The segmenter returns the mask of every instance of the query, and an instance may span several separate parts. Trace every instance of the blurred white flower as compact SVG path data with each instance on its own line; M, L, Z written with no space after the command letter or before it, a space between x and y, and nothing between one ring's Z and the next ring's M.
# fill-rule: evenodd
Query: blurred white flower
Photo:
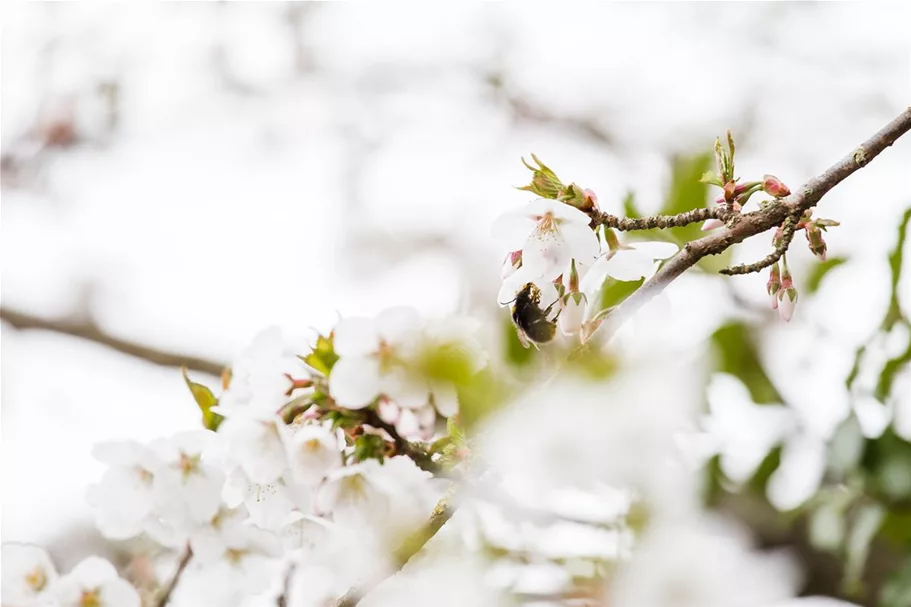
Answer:
M394 307L381 312L375 319L363 318L347 318L340 320L333 332L335 353L340 357L333 367L329 379L330 394L340 406L352 409L359 409L367 406L383 393L402 407L419 407L427 402L428 393L408 380L399 362L413 353L422 327L422 320L415 309L408 307Z
M351 465L334 471L319 488L316 495L317 511L322 514L331 513L335 522L346 527L369 528L371 524L384 518L389 512L389 495L373 481L373 474L380 465L376 460L369 460L360 464Z
M615 577L609 582L607 603L613 607L764 607L771 603L795 595L799 582L792 559L781 553L754 553L744 530L726 521L702 515L698 518L659 522L648 531L634 550L632 560L619 568Z
M316 485L331 471L342 465L342 446L335 432L322 424L304 424L296 429L287 429L291 436L286 439L287 454L293 478L297 481L311 486Z
M651 275L655 271L656 261L666 259L674 255L680 249L674 243L654 241L656 242L630 242L623 245L618 249L607 251L599 257L589 268L580 285L581 291L588 294L597 292L608 276L621 281L635 281Z
M36 607L45 603L57 579L57 573L47 553L38 546L16 543L4 543L0 549L0 561L2 561L2 582L0 586L0 602L5 607Z
M113 539L125 539L136 536L143 531L149 517L153 512L155 495L153 482L156 472L165 465L150 448L135 441L123 441L96 444L92 453L95 458L109 466L99 483L90 486L87 493L87 500L94 509L96 525L105 537Z
M259 417L243 414L235 414L226 417L218 429L218 439L226 441L227 456L229 460L240 466L252 482L263 484L273 482L281 476L288 467L285 445L283 441L284 422L273 414L265 414Z
M238 409L275 414L288 400L286 394L291 385L286 373L296 377L303 373L304 367L300 360L289 351L281 332L276 326L263 331L256 336L248 347L243 350L232 366L230 384L219 399L219 407L224 410Z
M83 560L70 572L59 579L53 590L53 594L59 607L141 607L140 597L136 590L127 582L119 577L113 565L100 557L92 556Z
M308 490L297 483L287 482L282 478L272 483L259 484L251 481L239 467L228 475L220 495L228 507L234 508L243 503L249 514L249 522L263 529L274 531L280 531L288 522L293 510L298 509L306 512L310 510L310 495Z
M591 219L583 212L562 202L546 199L534 199L520 209L507 212L496 219L491 229L493 236L509 251L522 250L522 267L533 279L554 280L568 267L572 258L584 263L589 263L597 256L599 248L598 238L589 226Z
M153 442L150 447L161 460L163 465L156 471L153 481L153 489L156 495L156 509L165 520L175 527L188 529L210 520L217 513L221 503L221 493L225 478L222 471L203 461L203 453L216 437L215 433L203 430L181 432L167 439L161 439Z

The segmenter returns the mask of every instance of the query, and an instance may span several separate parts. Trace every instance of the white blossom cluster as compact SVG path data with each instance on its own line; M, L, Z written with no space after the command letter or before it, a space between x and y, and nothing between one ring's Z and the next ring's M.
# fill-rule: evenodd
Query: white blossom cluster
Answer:
M608 277L618 281L635 281L651 276L656 269L656 261L666 259L677 252L678 246L668 242L634 242L622 244L604 240L590 227L591 219L585 212L558 200L538 198L517 209L501 215L492 227L493 236L507 253L502 273L503 283L497 298L501 306L511 305L525 285L532 283L541 291L540 306L544 309L550 308L562 333L567 336L578 335L588 323L595 322L602 309L600 291Z

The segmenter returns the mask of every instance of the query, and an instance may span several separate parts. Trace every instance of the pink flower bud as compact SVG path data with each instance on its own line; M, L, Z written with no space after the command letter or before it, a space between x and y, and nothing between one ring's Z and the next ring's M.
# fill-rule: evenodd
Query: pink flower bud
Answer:
M594 191L586 188L584 191L586 206L590 209L598 209L598 198Z
M400 436L408 438L417 434L420 429L418 419L414 412L409 409L402 409L400 413L399 417L395 425L396 430Z
M735 197L736 184L734 181L729 181L723 186L725 200L731 200Z
M709 231L724 227L725 223L718 219L713 218L705 221L700 229L703 231Z
M782 289L779 293L779 298L778 311L780 316L784 321L789 322L793 316L794 311L796 307L798 297L796 289L792 287L786 289Z
M399 419L401 411L399 407L390 400L384 398L380 400L377 406L377 414L381 420L389 424L396 424Z
M510 253L505 258L501 273L501 279L504 280L510 276L521 266L522 256L522 251L518 250Z
M764 175L763 182L763 190L768 194L776 198L784 197L790 195L791 193L790 189L776 177L772 175Z

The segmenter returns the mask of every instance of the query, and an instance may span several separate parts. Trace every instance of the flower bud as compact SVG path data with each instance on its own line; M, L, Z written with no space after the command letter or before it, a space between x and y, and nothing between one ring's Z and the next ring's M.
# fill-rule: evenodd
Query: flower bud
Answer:
M585 190L573 182L558 193L557 199L584 212L590 211L594 209L591 198L586 195L586 190Z
M504 280L513 274L522 264L522 250L510 252L505 258L501 273L501 279Z
M531 183L518 189L531 192L543 198L556 199L565 188L565 187L553 171L545 165L532 153L532 158L537 165L537 167L531 165L522 157L522 162L533 174Z
M779 264L777 262L771 267L769 279L767 283L767 291L773 300L773 308L777 308L777 296L781 288L781 277Z
M582 293L575 292L567 294L561 301L561 311L558 320L558 327L564 335L571 336L576 334L581 330L584 316L586 299Z
M736 187L737 187L735 181L729 181L723 185L724 195L725 201L730 201L734 199L735 195Z
M399 419L401 411L398 405L385 398L381 398L377 406L377 416L383 421L389 424L396 424Z
M791 194L790 189L776 177L772 175L764 175L763 180L763 190L768 194L776 198L779 198L787 196Z
M806 226L806 237L808 241L811 252L821 261L825 261L826 259L827 246L823 238L822 232L814 222Z
M784 288L779 291L779 298L778 311L780 316L784 321L789 322L793 316L794 311L796 307L798 296L796 288L792 287L784 289Z

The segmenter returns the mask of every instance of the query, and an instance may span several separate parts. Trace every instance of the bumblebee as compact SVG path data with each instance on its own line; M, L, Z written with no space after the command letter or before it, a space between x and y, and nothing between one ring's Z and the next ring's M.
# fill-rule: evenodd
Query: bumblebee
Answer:
M517 294L512 309L512 319L517 329L517 334L522 345L527 348L532 344L539 344L546 343L554 339L557 326L556 322L552 321L548 318L554 304L545 309L540 308L541 290L533 283L527 283Z

